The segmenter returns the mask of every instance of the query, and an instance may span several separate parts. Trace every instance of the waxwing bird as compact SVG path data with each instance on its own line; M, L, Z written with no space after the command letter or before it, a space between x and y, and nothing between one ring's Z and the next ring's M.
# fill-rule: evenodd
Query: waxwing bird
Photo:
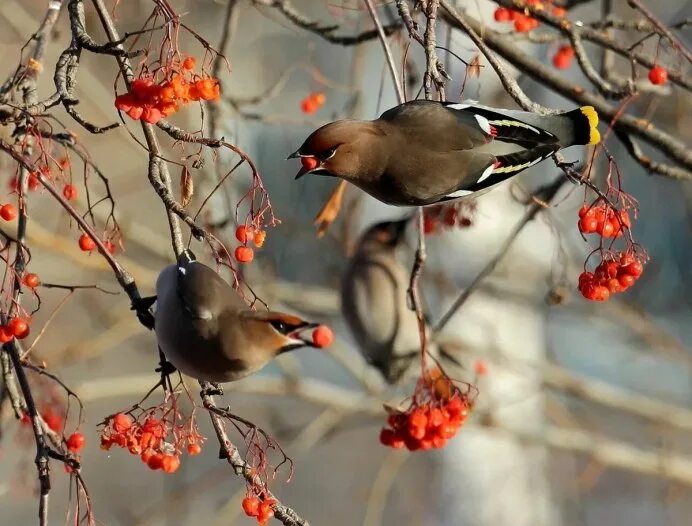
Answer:
M341 290L342 314L361 352L369 363L378 369L389 383L395 383L404 375L420 354L420 338L416 314L407 306L407 294L410 272L397 258L397 249L404 237L405 230L409 217L403 220L378 223L368 229L361 238L343 276Z
M391 108L374 121L344 120L330 123L314 131L290 158L300 157L303 166L296 179L308 174L334 176L350 182L384 203L401 206L428 205L477 194L511 177L549 157L559 150L572 145L596 144L600 141L597 112L589 105L562 114L543 115L527 112L492 108L473 103L456 103L416 100ZM517 150L502 154L507 148L507 142Z
M211 268L195 260L194 255L189 251L184 251L179 258L177 264L167 266L159 275L156 286L157 296L154 328L160 348L167 359L180 371L199 380L214 382L228 382L240 379L262 368L277 355L304 346L315 347L308 335L302 337L301 332L316 328L317 324L307 322L295 316L279 312L250 310L238 293Z

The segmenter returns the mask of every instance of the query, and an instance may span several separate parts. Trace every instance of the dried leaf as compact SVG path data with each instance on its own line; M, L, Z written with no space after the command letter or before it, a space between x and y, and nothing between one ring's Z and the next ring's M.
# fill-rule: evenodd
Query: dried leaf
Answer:
M480 54L476 54L471 60L467 67L468 77L475 78L480 76L481 68L482 66L481 61Z
M189 204L194 193L194 186L193 179L189 171L186 166L183 166L181 173L180 185L181 193L181 204L185 207Z
M315 218L314 222L318 227L317 237L321 238L329 227L335 220L340 210L346 182L342 180Z

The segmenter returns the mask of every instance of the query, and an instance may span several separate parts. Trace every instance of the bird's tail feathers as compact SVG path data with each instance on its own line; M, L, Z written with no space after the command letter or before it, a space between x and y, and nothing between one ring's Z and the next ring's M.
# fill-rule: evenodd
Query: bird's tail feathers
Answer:
M591 106L584 106L563 114L560 117L569 119L571 126L571 137L564 138L563 147L571 145L575 145L598 144L601 139L600 133L598 130L599 117L595 109Z

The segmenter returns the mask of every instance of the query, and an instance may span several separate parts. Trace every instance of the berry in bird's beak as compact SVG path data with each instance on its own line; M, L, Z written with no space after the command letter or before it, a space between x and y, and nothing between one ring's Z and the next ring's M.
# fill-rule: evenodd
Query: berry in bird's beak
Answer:
M308 156L301 156L300 160L301 160L302 167L298 173L295 178L296 180L300 178L304 175L315 169L319 166L319 162L316 157Z
M333 333L329 327L325 325L319 325L315 330L312 335L312 340L315 347L320 348L328 347L333 343L334 337Z

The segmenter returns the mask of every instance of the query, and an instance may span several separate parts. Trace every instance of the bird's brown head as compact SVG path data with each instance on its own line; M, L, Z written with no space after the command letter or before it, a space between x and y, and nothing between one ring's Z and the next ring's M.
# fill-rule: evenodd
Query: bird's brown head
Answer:
M309 173L311 174L337 177L347 180L366 177L387 161L383 158L382 139L385 133L372 121L344 120L328 124L314 131L297 151L292 154L287 158L300 158L302 166L295 178L297 179Z
M247 311L242 314L253 345L257 348L268 350L273 356L302 347L318 347L313 343L312 330L320 325L308 322L298 317L280 312L264 311Z
M412 217L408 216L400 220L380 222L370 227L362 236L360 242L360 246L369 245L396 247L403 240L407 226Z

